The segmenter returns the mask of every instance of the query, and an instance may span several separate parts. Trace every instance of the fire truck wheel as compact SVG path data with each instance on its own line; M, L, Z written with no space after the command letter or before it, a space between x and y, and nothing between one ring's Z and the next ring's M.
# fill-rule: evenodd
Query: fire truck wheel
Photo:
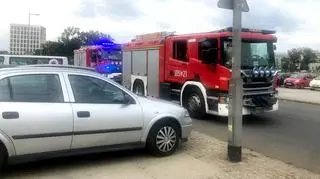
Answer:
M179 124L175 121L165 119L158 122L152 126L149 133L146 144L147 150L148 150L150 154L161 157L166 156L168 156L174 153L174 152L177 148L179 144L180 134L181 132Z
M141 96L145 96L144 89L144 85L142 81L140 80L136 80L134 83L133 88L133 92L138 95Z
M187 93L186 102L185 100L184 104L189 113L192 118L198 119L202 119L205 115L206 114L205 109L205 102L200 90L196 88L197 89L193 89Z

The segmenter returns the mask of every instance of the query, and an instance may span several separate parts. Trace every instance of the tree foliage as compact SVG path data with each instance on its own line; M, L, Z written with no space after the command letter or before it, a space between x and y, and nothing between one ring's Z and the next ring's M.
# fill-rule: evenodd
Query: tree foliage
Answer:
M312 49L307 47L302 47L304 48L294 48L290 50L288 50L288 54L286 57L282 57L281 60L281 66L282 70L292 72L300 70L309 70L309 64L317 61L317 54L315 50Z
M81 46L86 45L93 45L97 42L103 39L108 39L109 42L113 42L115 40L108 34L107 34L97 31L89 30L91 31L80 31L80 29L76 27L67 27L61 34L57 41L47 41L46 43L42 44L41 48L35 51L34 54L37 55L44 55L61 56L65 56L69 58L67 59L73 59L73 52L75 49L79 49Z

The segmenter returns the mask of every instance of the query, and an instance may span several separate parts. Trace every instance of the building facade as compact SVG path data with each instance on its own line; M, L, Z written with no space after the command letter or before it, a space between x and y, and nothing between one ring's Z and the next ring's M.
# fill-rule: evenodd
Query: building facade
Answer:
M30 29L27 24L11 24L10 27L10 54L18 54L16 55L31 54L34 50L39 49L40 49L41 45L41 44L45 43L46 39L46 28L42 26L40 26L30 25Z

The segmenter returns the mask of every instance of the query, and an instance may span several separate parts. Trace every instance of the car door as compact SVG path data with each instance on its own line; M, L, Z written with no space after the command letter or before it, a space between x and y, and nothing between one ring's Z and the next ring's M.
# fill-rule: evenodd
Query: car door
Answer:
M73 123L73 117L71 105L64 102L68 100L68 96L62 91L66 92L66 88L60 80L63 76L56 73L27 73L7 76L0 79L0 128L6 135L10 137L14 145L17 156L19 155L48 152L70 149L72 137Z
M72 105L74 117L74 135L72 143L72 149L100 146L104 146L120 144L135 143L140 141L142 136L142 130L143 122L142 109L135 99L123 89L101 76L91 76L79 74L69 74L65 74L65 79L67 79L68 88L71 95L69 100L73 101ZM130 99L131 103L125 102L124 99Z

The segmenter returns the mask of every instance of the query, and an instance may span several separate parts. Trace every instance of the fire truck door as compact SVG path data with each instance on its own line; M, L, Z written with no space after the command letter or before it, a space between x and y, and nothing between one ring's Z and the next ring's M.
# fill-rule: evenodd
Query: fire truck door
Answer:
M182 82L186 80L188 75L187 73L187 69L188 61L189 61L187 53L188 49L187 47L188 45L187 40L175 40L170 43L169 43L167 51L168 50L172 49L171 50L171 52L169 50L168 60L168 66L167 64L168 69L166 71L168 80L172 81L173 82Z

